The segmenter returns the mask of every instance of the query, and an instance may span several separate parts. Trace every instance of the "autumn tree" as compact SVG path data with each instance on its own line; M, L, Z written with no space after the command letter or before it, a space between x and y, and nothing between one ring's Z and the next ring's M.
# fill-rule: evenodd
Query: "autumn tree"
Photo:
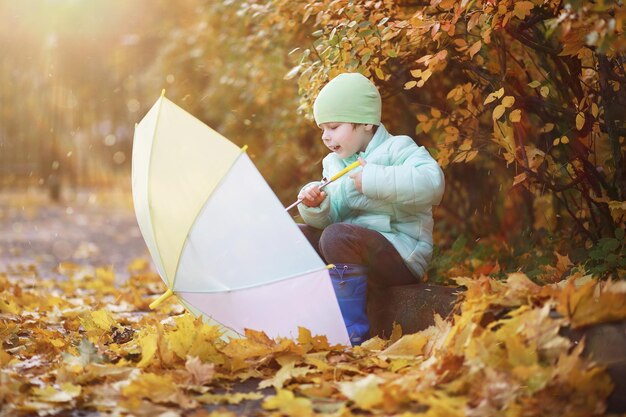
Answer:
M291 54L297 39L306 39L307 31L298 32L295 23L281 18L272 21L264 14L265 8L239 0L229 2L191 1L180 4L162 45L157 62L146 78L150 79L155 91L165 88L168 97L237 144L249 146L248 152L277 195L285 202L295 199L297 186L319 175L317 163L323 154L321 147L316 147L318 135L309 123L297 114L299 97L296 80L288 81L284 79L293 65L297 51Z
M384 121L399 131L417 134L418 142L429 146L448 175L443 217L449 226L477 234L496 233L502 228L504 237L526 230L566 231L562 243L590 247L604 242L602 253L611 257L612 268L624 268L625 259L621 254L625 212L624 138L626 134L626 38L623 33L626 10L621 2L453 0L422 2L367 1L361 2L330 0L318 2L275 0L264 8L266 20L294 22L284 28L309 29L310 35L301 52L299 65L291 71L298 72L302 110L308 115L316 92L330 79L343 71L359 71L370 77L384 93Z

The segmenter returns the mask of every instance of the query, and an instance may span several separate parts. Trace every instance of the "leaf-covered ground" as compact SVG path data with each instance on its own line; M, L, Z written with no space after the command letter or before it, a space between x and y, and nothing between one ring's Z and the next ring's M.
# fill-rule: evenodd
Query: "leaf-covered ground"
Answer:
M599 282L579 270L560 283L539 287L519 271L500 281L484 276L457 277L457 283L468 288L451 318L437 318L434 326L416 334L404 335L397 328L388 340L372 339L360 347L330 346L325 339L301 328L297 340L271 339L261 332L249 331L246 338L224 342L219 328L209 326L187 314L173 297L153 312L147 305L165 290L163 284L144 259L128 262L129 279L120 284L111 268L64 261L53 275L39 269L36 264L7 268L0 276L0 403L3 415L77 415L80 411L96 415L175 416L231 415L235 414L307 416L319 415L478 416L589 416L605 414L606 400L614 387L606 371L582 355L584 341L578 344L559 334L561 329L626 319L626 282Z
M601 284L584 276L574 277L559 285L538 287L520 273L511 275L505 283L485 278L463 278L458 281L469 288L457 314L448 320L438 319L436 325L419 333L401 336L397 331L390 340L372 339L360 347L330 346L325 339L301 328L298 340L271 340L261 332L248 331L247 338L225 342L220 337L220 329L201 323L172 301L152 313L147 306L163 289L157 275L142 271L148 264L139 261L130 266L136 273L123 285L117 286L110 270L97 268L93 274L73 265L61 265L67 280L48 280L27 269L0 276L0 337L3 341L0 359L2 366L0 397L5 413L47 415L75 409L92 410L111 415L175 415L184 414L203 415L203 405L232 404L250 400L262 400L260 412L302 416L320 414L347 416L364 412L383 415L513 415L553 415L586 416L602 414L613 385L604 370L581 357L582 343L575 345L558 333L561 326L580 326L626 316L626 282ZM238 383L253 378L259 382L251 386L260 389L273 387L274 391L228 392Z

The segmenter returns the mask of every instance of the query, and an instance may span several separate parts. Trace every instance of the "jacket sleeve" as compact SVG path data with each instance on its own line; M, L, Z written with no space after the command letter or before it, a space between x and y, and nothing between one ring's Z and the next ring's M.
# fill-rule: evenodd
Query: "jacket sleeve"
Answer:
M442 198L445 185L443 172L437 163L424 147L418 147L408 136L399 136L394 139L394 143L389 149L392 166L387 166L372 164L368 164L363 168L362 181L363 194L370 198L395 203L408 204L420 206L435 205L439 204Z

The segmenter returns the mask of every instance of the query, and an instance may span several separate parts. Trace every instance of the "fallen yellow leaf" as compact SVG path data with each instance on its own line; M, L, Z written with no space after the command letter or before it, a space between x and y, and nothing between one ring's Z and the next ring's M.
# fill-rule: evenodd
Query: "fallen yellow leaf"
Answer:
M279 389L276 395L268 397L263 403L262 407L267 410L272 410L276 409L282 413L290 416L307 417L313 415L312 404L311 400L304 398L296 398L293 392L288 390Z
M80 395L82 391L82 386L76 385L69 383L65 383L60 385L60 387L48 386L44 388L36 388L33 390L34 394L44 401L57 403L58 402L67 402L72 400Z
M372 374L354 381L340 383L339 386L341 393L351 400L361 409L368 410L373 408L381 404L383 400L383 391L380 387L380 385L383 381L380 377Z

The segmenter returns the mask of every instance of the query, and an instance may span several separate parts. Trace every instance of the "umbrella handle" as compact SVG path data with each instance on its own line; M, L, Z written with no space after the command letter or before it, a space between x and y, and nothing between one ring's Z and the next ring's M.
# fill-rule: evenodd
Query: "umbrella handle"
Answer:
M357 159L357 161L345 167L345 168L334 175L328 180L324 179L323 178L322 183L320 186L320 190L332 182L338 179L353 169L361 165L361 161ZM303 199L299 199L293 203L286 208L285 211L288 211L299 204L303 201Z
M357 161L349 165L339 172L331 177L328 183L332 182L336 180L344 175L348 172L357 167L361 165L361 161L357 159Z
M154 309L157 307L164 301L168 298L173 295L173 290L169 289L157 299L150 304L149 303L149 307L150 309Z

